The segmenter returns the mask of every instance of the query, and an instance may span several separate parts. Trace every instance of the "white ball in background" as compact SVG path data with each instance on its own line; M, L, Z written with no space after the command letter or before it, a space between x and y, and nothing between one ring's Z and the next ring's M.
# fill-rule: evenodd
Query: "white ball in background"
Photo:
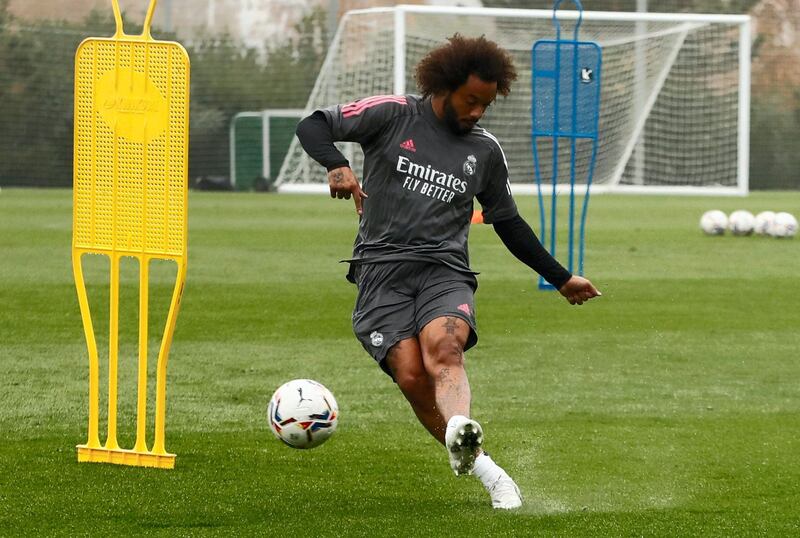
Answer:
M728 225L733 235L741 236L750 234L753 232L755 225L755 218L752 213L746 210L736 210L729 217L729 221Z
M775 215L770 231L770 236L781 238L790 238L796 236L798 229L798 222L792 214L785 212L778 212Z
M723 235L728 225L728 219L725 213L719 210L710 210L703 214L700 221L700 227L707 235Z
M774 219L775 217L775 212L771 211L762 211L755 216L755 221L754 230L755 234L760 235L768 235Z

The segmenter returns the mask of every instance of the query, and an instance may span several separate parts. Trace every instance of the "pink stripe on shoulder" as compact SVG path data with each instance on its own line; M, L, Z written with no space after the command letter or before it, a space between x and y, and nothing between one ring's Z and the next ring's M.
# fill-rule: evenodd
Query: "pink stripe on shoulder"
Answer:
M392 102L403 105L408 105L405 96L385 95L380 95L363 99L343 106L341 110L343 117L347 118L361 114L365 110L381 104Z
M377 95L360 99L356 101L350 103L343 106L343 109L351 109L358 108L367 104L387 99L405 99L405 96L387 95Z

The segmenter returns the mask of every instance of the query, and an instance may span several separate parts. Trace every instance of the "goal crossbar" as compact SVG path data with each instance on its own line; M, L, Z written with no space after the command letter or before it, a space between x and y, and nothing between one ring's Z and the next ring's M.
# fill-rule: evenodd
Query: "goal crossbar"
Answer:
M633 12L599 11L582 11L582 21L614 21L637 22L679 22L741 24L750 22L750 15L722 14L647 13ZM373 8L349 11L350 14L377 12L390 12L399 11L407 13L465 15L489 16L523 18L553 18L553 10L508 8L478 8L451 6L437 6L401 4L390 8ZM580 14L577 10L558 10L558 20L577 20Z
M608 58L601 102L599 166L592 192L615 192L746 195L749 187L750 17L746 15L611 12L584 11L581 19ZM467 36L484 34L511 52L522 78L529 75L530 49L534 41L553 35L553 10L402 5L349 11L342 18L304 112L381 93L405 94L414 75L411 71L423 54L457 31ZM525 118L530 116L530 101L521 79L507 100L502 99L482 123L500 139L509 158L512 187L522 193L533 183L532 159ZM294 139L277 181L278 191L326 191L324 170L309 159ZM364 156L353 143L340 146L359 176ZM578 10L558 10L558 20L577 21Z

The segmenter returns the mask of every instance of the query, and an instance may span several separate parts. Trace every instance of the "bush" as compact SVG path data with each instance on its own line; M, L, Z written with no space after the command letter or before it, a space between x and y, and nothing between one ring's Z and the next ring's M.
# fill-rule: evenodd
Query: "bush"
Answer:
M13 19L8 10L9 0L0 0L0 185L70 186L72 182L74 52L86 35L112 35L115 24L109 9L93 12L81 23L46 21L24 24ZM270 108L302 108L306 102L324 58L328 42L326 12L318 7L306 16L295 28L298 37L268 48L265 57L259 50L240 47L231 37L200 37L187 47L192 65L189 172L191 178L228 176L229 170L229 124L237 112ZM795 90L796 98L792 101L776 94L757 94L753 96L751 127L751 189L798 188L798 171L800 167L800 111L794 103L800 102L800 91ZM706 2L708 8L747 9L752 0ZM593 8L626 8L625 0L609 1ZM159 39L176 40L174 35L154 30ZM141 25L129 24L128 33L141 32ZM497 5L513 5L517 0L494 0Z
M770 94L753 97L750 141L750 189L796 189L800 188L800 122L800 110L793 110L787 105L785 95ZM800 90L794 90L798 98L795 102L800 102Z
M79 43L88 35L112 35L115 22L109 11L93 12L80 24L60 21L21 22L13 19L8 10L8 0L0 0L0 185L47 186L70 186L72 182L74 55ZM287 41L269 49L265 59L254 49L243 49L228 38L206 39L186 47L192 64L189 171L192 178L227 175L229 170L228 130L231 118L239 111L304 106L324 57L327 44L325 11L317 9L303 19L297 29L301 38ZM160 39L175 40L175 36L154 29L152 33ZM141 25L126 24L126 33L141 33Z

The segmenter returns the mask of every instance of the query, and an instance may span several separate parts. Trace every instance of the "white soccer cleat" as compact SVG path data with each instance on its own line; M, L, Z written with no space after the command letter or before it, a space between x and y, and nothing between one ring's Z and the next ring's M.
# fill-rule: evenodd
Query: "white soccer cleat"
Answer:
M503 472L501 476L487 489L491 498L493 508L509 510L521 507L522 503L522 499L520 491L517 485L509 475Z
M479 454L483 439L482 428L478 422L464 416L456 415L449 419L445 434L445 445L448 451L451 467L456 475L472 474L475 460Z

